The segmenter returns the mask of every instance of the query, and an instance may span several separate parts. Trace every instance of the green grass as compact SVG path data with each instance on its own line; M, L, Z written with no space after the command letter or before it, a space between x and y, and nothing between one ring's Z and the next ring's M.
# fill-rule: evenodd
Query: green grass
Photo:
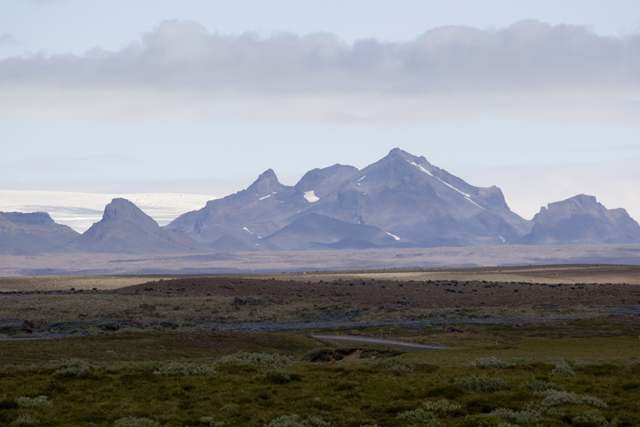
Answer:
M273 352L287 355L302 354L321 345L318 341L303 334L270 334L194 332L176 333L146 333L135 332L107 335L49 339L0 341L0 363L26 365L61 359L79 358L98 363L107 363L121 361L166 360L186 359L191 360L205 360L240 351L253 352Z
M38 426L113 426L121 419L156 422L163 426L263 426L284 416L300 415L281 419L273 425L296 422L304 426L313 416L336 427L435 425L443 427L489 423L498 417L504 422L533 419L532 426L561 427L605 420L612 427L640 426L640 364L634 358L640 354L640 339L620 334L609 336L599 333L587 338L554 338L555 331L542 327L518 340L510 328L487 327L474 335L449 333L446 338L454 350L404 353L380 351L374 360L309 362L308 353L324 345L301 333L255 334L229 333L130 333L47 340L0 341L0 426L20 420L39 420ZM82 375L59 375L60 366L80 366L80 362L57 362L73 358L82 359L91 369ZM467 387L468 378L501 378L503 387ZM577 374L571 377L551 376L558 364L568 364ZM509 363L471 363L493 356ZM409 339L425 339L424 335L397 330ZM292 358L271 358L246 353L274 353ZM24 405L44 396L50 405ZM261 363L273 359L283 363ZM157 374L170 370L172 375ZM223 358L241 352L240 356ZM377 354L369 349L366 355Z

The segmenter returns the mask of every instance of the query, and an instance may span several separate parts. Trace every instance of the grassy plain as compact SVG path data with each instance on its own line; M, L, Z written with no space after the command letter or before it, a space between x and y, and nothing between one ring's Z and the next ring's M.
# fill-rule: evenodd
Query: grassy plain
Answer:
M591 291L602 294L600 285L586 286L541 287L538 298L559 296L580 305L501 305L460 309L448 305L454 289L484 297L487 304L508 297L517 302L532 287L518 283L442 282L430 292L402 277L405 286L381 284L382 276L376 276L376 296L365 295L372 278L363 274L361 282L352 283L354 276L309 284L308 293L299 293L294 277L286 276L287 285L267 296L263 291L276 283L260 279L259 295L245 295L244 282L216 283L217 294L209 288L178 288L171 283L158 294L159 283L117 293L34 291L0 295L0 333L4 334L0 344L0 425L75 426L199 426L340 427L385 426L496 427L519 426L550 427L640 427L640 319L630 306L587 306L577 297ZM440 346L447 350L408 352L363 346L337 347L309 337L314 332L345 335L355 329L360 334ZM211 329L216 323L228 329L249 322L280 322L283 332L264 333ZM355 321L359 326L320 328L303 322L321 317L337 324L343 320ZM636 304L635 290L613 285L609 289L624 289L626 301ZM284 328L297 322L310 327L284 333ZM414 319L427 322L410 328L403 322ZM465 332L444 332L446 322ZM438 307L426 307L437 293ZM28 339L40 332L49 339ZM363 293L362 306L357 306L358 292ZM154 311L139 307L144 304L155 306Z
M501 422L522 425L549 426L637 426L640 419L640 351L640 324L607 319L569 322L566 327L574 332L583 331L582 337L567 338L560 333L562 325L552 324L515 328L507 326L487 326L470 333L444 333L439 330L374 329L363 332L395 335L402 339L451 346L450 350L401 353L363 347L337 349L308 337L305 333L276 333L264 334L229 332L116 333L105 335L57 339L7 341L0 343L0 422L10 425L26 414L40 422L36 425L111 426L124 417L134 417L142 425L144 418L164 426L211 425L214 421L232 425L262 426L285 415L315 416L335 426L491 425ZM274 354L291 357L291 361L280 365L237 362L220 364L221 358L240 353ZM36 398L45 395L51 405L26 409L16 404L20 397ZM60 372L74 358L89 367L87 373ZM594 410L606 419L580 425L581 413L595 414ZM161 366L174 363L183 366L171 375L161 375ZM485 376L505 382L498 389L484 388ZM334 354L324 361L310 362L312 352ZM430 407L441 405L444 398L451 409L430 411ZM556 392L532 389L532 385L560 389ZM557 374L558 367L568 367L567 372ZM473 378L480 386L464 384ZM193 366L206 368L203 373Z

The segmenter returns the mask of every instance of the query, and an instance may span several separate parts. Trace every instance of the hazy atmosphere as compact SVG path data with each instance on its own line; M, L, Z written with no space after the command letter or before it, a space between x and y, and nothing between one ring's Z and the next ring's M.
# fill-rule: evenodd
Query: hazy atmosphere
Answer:
M121 194L148 193L199 194L178 206L195 209L202 199L224 196L246 187L262 172L272 167L282 182L292 186L307 170L339 163L364 168L397 146L475 185L501 187L512 210L528 220L544 205L582 193L594 196L608 208L624 207L634 219L640 220L640 72L640 3L632 1L176 1L94 2L54 0L26 1L0 0L0 190L28 190ZM21 204L12 199L0 208ZM39 198L30 204L45 205Z

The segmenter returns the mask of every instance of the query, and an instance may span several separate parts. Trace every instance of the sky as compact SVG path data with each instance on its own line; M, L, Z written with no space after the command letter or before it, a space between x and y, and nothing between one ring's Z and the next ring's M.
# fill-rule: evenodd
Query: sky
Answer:
M421 157L476 186L499 186L513 211L530 220L546 204L581 194L593 195L608 208L624 207L638 221L640 215L640 1L556 0L552 1L426 0L255 0L133 0L128 2L67 0L0 0L0 190L40 190L119 194L160 192L201 194L219 197L244 189L263 171L271 167L284 184L293 185L306 171L339 163L364 168L397 147Z

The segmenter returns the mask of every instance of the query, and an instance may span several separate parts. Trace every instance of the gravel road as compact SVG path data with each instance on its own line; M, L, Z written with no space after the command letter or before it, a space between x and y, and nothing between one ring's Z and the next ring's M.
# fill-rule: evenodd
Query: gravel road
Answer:
M417 351L445 350L449 348L424 345L408 342L369 337L364 337L344 335L343 336L337 335L311 335L312 337L325 342L338 345L346 343L373 345L380 345L391 348L403 350Z

